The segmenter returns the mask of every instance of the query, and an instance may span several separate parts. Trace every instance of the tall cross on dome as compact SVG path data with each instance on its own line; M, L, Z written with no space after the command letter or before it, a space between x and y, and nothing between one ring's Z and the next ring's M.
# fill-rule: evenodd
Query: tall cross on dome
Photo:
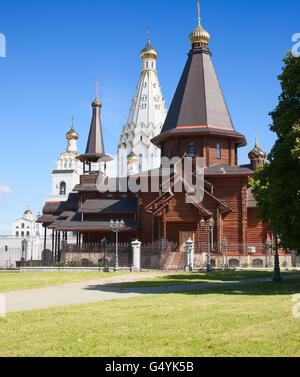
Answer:
M96 97L98 100L99 92L99 83L97 80L96 85Z
M148 26L148 42L150 43L151 39L150 32L151 34L151 29L149 24Z
M198 10L198 21L199 27L201 22L200 13L200 5L199 0L197 4Z

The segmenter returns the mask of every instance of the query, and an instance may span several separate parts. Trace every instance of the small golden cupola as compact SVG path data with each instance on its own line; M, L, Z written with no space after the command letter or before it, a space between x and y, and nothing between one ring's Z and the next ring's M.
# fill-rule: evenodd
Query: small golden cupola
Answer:
M150 31L150 26L148 26L148 43L146 47L142 50L140 55L142 60L145 59L157 59L158 55L157 51L153 47L151 44Z
M72 118L72 127L71 129L66 135L67 140L78 140L79 136L79 134L75 131L74 126L74 118Z
M210 34L201 26L200 9L200 5L198 1L198 25L196 29L190 34L189 39L193 47L207 47L208 44L210 40Z
M258 144L258 139L256 136L256 140L255 147L249 152L248 156L251 161L251 164L254 170L260 165L264 166L265 164L265 160L267 155L266 152L261 149Z

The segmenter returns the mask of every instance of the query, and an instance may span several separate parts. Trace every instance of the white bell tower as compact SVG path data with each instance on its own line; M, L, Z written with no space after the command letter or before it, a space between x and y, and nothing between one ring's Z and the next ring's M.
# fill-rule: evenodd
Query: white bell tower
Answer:
M151 143L151 139L160 134L163 125L167 115L167 111L158 78L157 71L157 61L158 53L152 46L150 40L150 26L149 33L148 44L142 51L140 55L142 62L142 67L140 76L132 104L127 122L123 129L118 147L118 172L119 176L123 176L135 174L139 172L154 169L160 167L161 151Z
M77 151L77 141L79 137L78 133L74 129L74 119L72 119L72 127L70 131L66 134L66 138L68 143L66 152L62 153L57 161L57 169L52 172L52 196L51 200L63 201L67 200L69 194L78 183L79 185L80 177L83 173L83 167L81 162L76 158L79 154Z

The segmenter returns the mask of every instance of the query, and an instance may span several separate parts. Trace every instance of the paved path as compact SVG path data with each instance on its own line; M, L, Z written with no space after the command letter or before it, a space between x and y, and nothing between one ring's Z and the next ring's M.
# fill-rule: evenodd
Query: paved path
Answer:
M237 281L231 281L215 283L197 283L185 285L166 286L160 287L134 288L117 288L110 285L114 283L144 280L148 278L165 275L166 274L152 274L152 276L140 274L134 274L131 276L117 277L109 279L104 279L80 283L73 283L60 286L49 287L29 290L9 292L5 294L6 300L7 312L14 312L31 310L48 308L58 306L87 303L134 297L157 294L164 294L180 292L184 292L201 289L234 285L242 285L267 281L272 281L271 277L263 278L249 279ZM286 279L300 278L300 275L291 275L283 277Z

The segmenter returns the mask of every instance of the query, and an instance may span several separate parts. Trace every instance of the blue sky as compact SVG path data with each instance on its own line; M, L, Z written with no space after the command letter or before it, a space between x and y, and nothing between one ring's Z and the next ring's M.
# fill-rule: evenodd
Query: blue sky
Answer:
M184 67L190 47L188 35L197 25L196 0L109 1L97 0L25 0L21 1L0 0L0 30L7 38L7 57L0 59L0 233L9 234L12 220L21 215L28 206L35 212L41 211L43 200L48 199L51 189L51 172L59 155L66 147L65 134L71 126L71 117L75 116L75 128L80 133L79 152L84 151L91 119L91 103L95 96L95 82L99 79L101 100L103 104L102 118L106 153L115 154L121 128L126 122L131 102L140 72L139 52L147 43L147 25L151 24L152 43L159 53L158 69L159 77L168 108ZM277 78L281 71L283 57L288 49L292 48L291 36L300 31L300 2L295 0L201 1L202 26L211 33L210 49L213 53L213 61L236 129L245 135L249 145L239 151L239 163L248 163L248 151L253 147L256 127L261 146L269 153L275 140L268 128L270 121L268 114L276 106L280 88Z

